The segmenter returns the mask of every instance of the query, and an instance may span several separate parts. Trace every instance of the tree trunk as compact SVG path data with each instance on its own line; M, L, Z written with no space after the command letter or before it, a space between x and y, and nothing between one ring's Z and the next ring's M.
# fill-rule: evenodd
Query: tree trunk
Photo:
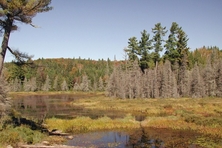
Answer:
M0 76L2 73L2 71L5 57L8 45L10 35L13 22L13 17L8 16L7 20L6 21L6 25L4 26L7 26L3 29L5 30L2 43L0 50Z

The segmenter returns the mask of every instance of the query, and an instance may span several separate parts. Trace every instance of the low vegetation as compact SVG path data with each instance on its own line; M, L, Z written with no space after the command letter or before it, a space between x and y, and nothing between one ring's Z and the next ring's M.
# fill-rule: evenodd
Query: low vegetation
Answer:
M192 99L187 98L173 99L124 99L126 100L118 99L111 99L106 97L100 96L89 98L81 99L72 102L72 106L81 106L88 109L96 110L98 109L102 111L113 110L126 113L125 119L111 119L107 117L104 117L96 119L92 119L88 117L79 117L75 119L70 120L60 119L55 118L46 120L47 128L52 129L57 128L65 132L78 133L102 130L109 129L130 129L144 127L144 128L148 127L161 129L160 128L175 130L190 131L198 133L202 135L202 140L207 138L216 143L222 138L222 122L221 118L222 114L222 100L219 98L214 98ZM136 121L134 115L144 115L147 117L142 121ZM199 138L194 142L201 145L201 138ZM204 142L201 146L207 147L211 147Z
M106 97L103 93L80 93L66 92L66 94L73 95L82 95L81 99L76 99L69 104L74 108L79 106L88 110L104 112L113 112L122 114L126 117L119 117L115 118L107 116L103 116L98 118L93 118L80 116L76 118L71 119L49 118L44 120L44 126L50 131L54 129L62 130L62 132L75 134L80 133L84 133L93 131L112 130L129 130L143 128L162 129L185 131L191 131L200 135L202 135L192 142L204 147L217 147L220 142L221 144L222 132L222 98L207 98L195 99L187 98L171 99L173 98L165 99L118 99ZM2 122L0 134L1 137L0 142L0 147L3 145L10 144L14 146L19 143L37 143L46 139L54 143L62 142L61 138L57 139L48 137L44 134L37 130L31 130L28 126L24 125L13 127ZM136 116L143 116L142 122L137 120ZM46 93L31 93L30 95L40 94L44 95ZM27 93L19 93L19 95L28 95ZM15 93L11 93L10 96L16 95ZM5 122L11 119L7 118L6 117ZM52 95L55 93L50 93L48 94ZM61 91L56 93L62 93Z

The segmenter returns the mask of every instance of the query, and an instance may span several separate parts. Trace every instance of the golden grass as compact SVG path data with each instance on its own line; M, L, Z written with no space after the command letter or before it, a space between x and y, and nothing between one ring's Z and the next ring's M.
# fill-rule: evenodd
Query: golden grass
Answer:
M59 129L63 131L63 132L74 133L81 133L85 132L102 130L119 129L125 129L138 128L140 127L140 123L134 119L135 118L130 115L127 115L125 118L121 119L115 119L113 120L107 117L104 117L96 119L92 119L88 117L78 117L74 119L69 120L52 118L50 119L46 119L45 123L50 130L55 129Z
M118 99L113 99L102 96L98 96L100 97L95 97L77 100L72 102L73 106L82 106L86 108L92 109L109 110L116 110L121 112L125 112L133 114L133 113L137 112L147 116L146 120L142 122L143 127L166 128L182 130L193 130L203 134L209 135L218 136L222 138L222 98L209 98L193 99L189 98L171 99L124 99L126 100Z

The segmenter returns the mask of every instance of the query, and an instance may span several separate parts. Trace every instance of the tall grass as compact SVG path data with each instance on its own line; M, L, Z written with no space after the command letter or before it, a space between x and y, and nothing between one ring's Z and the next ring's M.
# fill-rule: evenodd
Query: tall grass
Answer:
M47 119L46 118L45 123L50 130L55 129L59 129L63 131L63 132L74 133L82 133L92 131L104 130L117 129L125 129L138 128L140 127L140 123L137 121L135 121L135 118L130 115L127 115L125 118L121 119L115 119L113 120L107 117L104 117L96 119L92 119L88 117L78 117L74 119L69 120L52 118L51 119Z

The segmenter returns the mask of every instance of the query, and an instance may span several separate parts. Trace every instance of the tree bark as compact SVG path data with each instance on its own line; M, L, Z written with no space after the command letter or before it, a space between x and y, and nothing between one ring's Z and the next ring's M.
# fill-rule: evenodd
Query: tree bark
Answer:
M13 24L13 17L9 16L8 17L5 23L6 23L4 30L5 30L2 43L0 50L0 76L2 73L2 71L4 63L6 53L8 45L10 35L12 26Z

